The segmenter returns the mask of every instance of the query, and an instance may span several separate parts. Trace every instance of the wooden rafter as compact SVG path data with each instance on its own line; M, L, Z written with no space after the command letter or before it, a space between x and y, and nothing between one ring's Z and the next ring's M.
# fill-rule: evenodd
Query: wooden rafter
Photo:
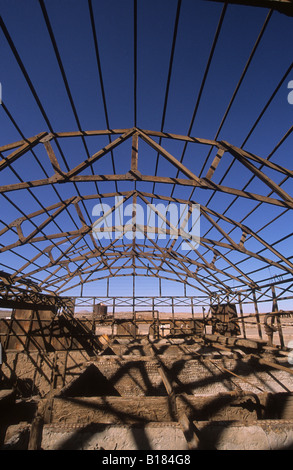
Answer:
M273 266L282 272L293 274L293 262L264 239L252 228L204 205L200 205L200 214L219 236L211 238L201 235L198 246L192 250L192 255L185 255L178 251L177 237L173 239L169 247L158 244L150 234L171 236L176 231L181 239L187 240L193 235L185 230L191 215L193 201L136 190L136 183L172 184L227 194L282 208L293 209L293 198L262 171L263 167L289 178L293 177L293 172L275 163L225 142L146 130L135 127L129 129L51 133L43 132L32 138L2 146L0 152L13 151L0 162L0 171L13 163L38 145L43 145L51 164L53 172L49 177L32 181L24 181L0 186L0 193L5 194L10 192L52 185L74 184L90 182L133 182L134 190L82 196L75 196L14 220L1 229L0 237L13 232L16 241L0 246L0 254L25 245L35 246L47 241L47 247L29 259L11 275L10 283L24 281L27 276L35 276L46 269L49 274L38 283L43 289L58 288L58 292L64 291L74 278L78 277L81 283L92 282L95 272L99 272L99 279L121 275L125 271L131 270L135 277L142 270L148 275L161 279L165 275L176 275L178 281L196 288L201 291L211 295L215 289L229 290L228 281L241 283L251 289L257 286L251 277L230 260L227 253L232 252L251 257L268 266ZM118 209L116 203L91 225L86 222L85 203L96 200L100 202L120 196L119 206L131 199L135 207L138 198L160 218L165 228L147 226L139 223L134 213L133 224L102 227L105 233L113 232L121 234L105 246L98 246L92 229L103 222ZM104 136L117 136L117 138L88 158L67 171L63 171L51 141L71 137ZM270 189L277 197L272 197L218 184L212 181L218 167L228 153ZM203 179L163 147L164 139L176 140L195 145L199 144L216 148L216 154ZM141 139L171 164L177 173L181 172L186 178L142 174L139 170L139 139ZM111 153L122 143L131 138L132 145L126 174L96 174L92 166L103 157ZM175 225L151 203L154 199L169 203L185 204L188 209L184 220ZM59 214L73 206L80 224L75 229L60 231L45 231ZM272 260L260 253L247 249L248 239L253 239L269 252L276 256L278 260ZM122 239L126 232L139 230L144 239L142 247L134 237L129 245ZM232 229L241 229L241 238L236 240L222 226L228 223ZM24 235L23 226L28 221L36 227ZM212 254L211 262L201 252L201 246ZM45 255L49 261L41 266L36 264ZM92 168L92 175L81 174L88 168ZM225 263L228 268L218 268L219 260ZM79 246L82 240L89 240L83 248ZM58 248L60 252L57 256L53 255L54 248ZM70 245L64 249L63 244L66 240ZM160 138L162 145L156 143L155 138ZM40 223L33 223L41 218L45 219ZM236 271L232 275L229 271L230 267ZM71 261L75 266L69 268Z

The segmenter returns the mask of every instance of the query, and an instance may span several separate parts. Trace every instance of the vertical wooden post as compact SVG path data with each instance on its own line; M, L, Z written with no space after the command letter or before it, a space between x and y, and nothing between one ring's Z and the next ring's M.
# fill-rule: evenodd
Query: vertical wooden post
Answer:
M4 340L4 345L3 349L5 350L8 349L10 336L13 329L13 324L15 324L15 317L16 309L13 309L11 317L9 321L8 328L6 336Z
M206 334L206 329L205 314L205 307L202 307L203 320L204 330L204 334Z
M28 445L28 450L40 450L41 448L42 437L43 427L43 417L38 415L37 415L32 422L31 427Z
M133 316L134 332L134 339L136 339L136 321L135 304L135 275L133 272Z
M241 298L241 294L238 294L239 307L241 319L243 335L244 338L246 338L246 330L245 323L243 315L243 308Z
M38 321L39 329L39 330L41 333L43 341L44 347L45 352L48 352L48 345L44 331L42 320L40 317L39 312L37 309L35 312L36 316L35 320Z
M212 316L212 297L210 294L210 300L209 313L211 313L211 318ZM209 328L209 332L210 330L213 335L213 327L210 329Z
M276 319L278 326L279 330L278 328L280 343L282 349L284 346L284 339L282 329L281 321L279 315L278 316L277 314ZM271 286L273 301L273 306L272 311L274 312L278 312L278 303L277 303L275 287L274 285Z
M156 298L152 297L152 326L154 329L154 320L155 304L155 299ZM149 326L148 333L150 332L150 324Z
M192 318L194 321L194 310L193 297L191 297L191 310Z
M131 162L131 170L132 170L136 171L138 168L138 135L139 134L135 133L132 138L132 143Z
M31 310L31 314L29 320L29 326L27 334L25 341L25 346L24 346L26 351L29 351L29 346L31 339L32 334L32 330L33 320L35 316L35 310Z
M259 336L262 340L262 333L260 319L258 309L256 295L255 296L255 291L253 288L253 298L255 310L255 315L257 323L258 330Z
M113 315L112 330L112 339L114 338L114 334L115 322L115 297L113 297L113 308L112 306L113 311Z
M96 334L96 320L95 307L95 303L96 299L94 296L93 302L92 319L92 347L94 351L95 336Z
M174 297L172 296L171 300L172 298L172 326L173 324L172 329L172 333L174 336L175 326L174 311Z
M193 297L190 298L191 308L191 313L193 328L193 333L195 333L195 325L194 312Z
M156 339L160 339L160 322L159 311L157 311L156 324Z

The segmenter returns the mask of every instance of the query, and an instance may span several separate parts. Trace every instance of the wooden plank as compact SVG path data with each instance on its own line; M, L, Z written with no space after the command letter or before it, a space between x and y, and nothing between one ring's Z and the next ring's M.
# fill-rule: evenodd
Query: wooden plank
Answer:
M4 169L12 163L14 162L24 154L32 148L39 143L40 140L46 135L47 135L47 132L43 132L39 134L32 138L28 139L28 141L19 148L0 161L0 171Z
M0 193L4 193L34 187L44 186L52 184L61 184L67 182L71 182L75 183L79 182L120 181L130 181L128 180L167 184L175 184L183 186L197 187L201 189L224 192L224 193L248 199L270 204L286 208L293 208L293 203L286 202L278 199L267 196L263 196L258 194L229 187L217 184L206 178L201 178L196 181L193 179L188 179L137 174L130 172L125 174L105 175L85 175L71 174L68 178L68 173L65 178L60 175L55 174L49 178L47 178L20 183L9 184L0 186ZM86 167L81 168L75 171L77 173Z
M221 335L211 334L207 334L203 337L210 342L218 343L216 342L218 342L227 346L234 347L243 347L245 348L259 350L262 346L266 344L266 343L267 342L254 339L247 339L235 337L228 337Z
M199 442L199 438L195 432L195 427L193 423L189 420L185 412L184 412L177 408L176 400L183 400L179 395L175 395L173 389L172 385L167 376L156 353L155 353L151 343L148 343L150 354L156 361L157 363L158 370L163 382L167 393L172 402L170 405L173 409L179 423L181 427L188 445L189 449L197 449Z
M283 371L288 373L291 375L293 375L293 369L287 366L282 365L277 362L270 361L266 359L260 358L256 356L252 356L254 361L255 360L258 363L262 365L265 365L274 369Z
M293 198L285 191L259 169L252 164L252 163L248 161L241 149L236 148L230 144L226 142L222 141L222 144L226 146L227 150L239 161L251 171L255 175L269 187L277 194L286 202L293 203Z
M136 171L138 168L138 135L139 134L135 133L132 138L132 143L131 162L131 170Z
M206 175L207 180L208 179L211 179L222 157L225 152L225 150L223 149L219 149L208 171Z
M215 140L200 138L189 136L181 135L177 134L158 131L146 130L144 129L140 131L149 136L171 139L184 141L190 143L196 143L206 145L214 146L219 148L223 148L222 147L221 143Z
M36 416L31 425L30 435L29 440L28 446L28 450L40 450L41 448L42 437L43 425L43 419L40 415Z
M221 148L221 144L214 140L189 136L182 135L171 133L149 130L142 129L142 132L147 135L163 138L177 140L185 141L191 143L195 143L214 146ZM95 136L110 135L123 134L131 129L127 128L124 128L122 129L113 129L99 130L81 131L63 132L53 133L52 136L59 138L75 137L88 136ZM139 131L141 129L134 128L135 131Z
M281 348L283 349L285 345L284 340L282 329L282 324L279 315L276 315L276 319L278 326L278 330ZM273 302L273 306L272 311L274 312L278 312L279 309L278 306L276 295L275 287L273 284L271 287Z
M262 338L262 332L261 327L260 318L258 310L257 300L256 297L255 290L252 291L253 295L253 301L255 309L255 316L257 324L259 337Z
M263 166L267 166L267 167L291 177L293 176L293 171L283 167L275 163L274 163L267 159L265 159L257 155L247 152L246 151L242 149L238 149L243 156L248 159L250 159L256 162L261 164ZM236 149L235 145L230 147L232 147Z
M241 299L241 295L239 292L238 296L238 300L240 312L240 316L242 324L243 334L243 335L246 340L246 333L245 320L243 314L243 308Z
M101 158L120 144L126 140L132 135L133 135L135 131L136 130L132 129L127 132L112 142L107 145L102 149L93 155L88 159L78 165L67 173L65 177L70 178L76 175Z
M141 131L139 131L139 136L154 149L159 152L162 156L175 166L175 167L189 178L199 183L200 185L200 179L184 165L172 155L168 152L160 145L156 143L156 142Z
M53 168L55 174L60 175L63 177L64 177L64 173L61 168L58 161L54 151L50 142L48 141L44 141L43 144L44 145L48 155Z
M59 138L63 138L89 136L97 136L110 135L123 134L129 131L131 129L127 128L123 128L125 129L112 129L100 130L84 131L80 131L62 132L54 133L53 136Z
M22 140L9 144L5 145L0 147L0 151L1 153L7 151L7 150L11 150L15 148L18 148L22 146L28 142L26 140Z

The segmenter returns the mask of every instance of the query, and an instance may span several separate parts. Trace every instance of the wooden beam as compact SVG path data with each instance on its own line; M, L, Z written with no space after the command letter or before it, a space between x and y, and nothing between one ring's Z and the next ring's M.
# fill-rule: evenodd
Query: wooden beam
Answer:
M54 151L51 144L49 140L43 139L43 143L48 155L53 168L55 174L59 176L63 177L65 176L63 171L62 171Z
M262 331L261 326L259 313L258 308L256 296L254 288L252 292L253 294L253 301L255 309L255 316L257 324L259 337L262 338Z
M189 449L193 450L198 448L199 442L199 438L195 432L195 428L192 422L188 418L185 412L181 411L177 404L178 403L184 404L184 401L180 395L175 395L172 384L168 378L165 372L160 360L156 354L151 344L152 343L148 343L150 354L155 360L157 364L158 371L161 377L165 387L167 393L170 399L172 400L170 404L171 405L184 434Z
M131 162L131 169L132 171L136 171L138 168L138 136L137 132L133 135L132 139L132 143Z
M266 359L262 358L260 358L257 356L253 355L252 358L255 361L259 364L268 366L269 367L274 369L283 371L293 375L293 369L290 367L282 365L277 362L270 361Z
M23 140L8 144L0 147L0 153L4 152L8 150L11 150L15 148L18 148L26 144L27 142L26 140Z
M222 157L225 152L225 150L223 149L218 149L218 151L206 175L207 180L208 179L211 179Z
M139 136L154 149L158 152L166 159L175 166L175 167L189 178L199 183L200 185L200 178L199 178L172 155L168 152L160 145L156 143L156 142L141 131L139 131Z
M28 151L32 149L35 145L37 145L44 136L47 135L47 132L43 132L27 140L20 148L19 148L0 161L0 171L4 169L15 161Z
M205 340L212 343L218 343L223 344L228 347L247 348L247 349L258 350L263 346L267 343L267 342L254 339L247 339L235 337L227 337L222 335L210 334L206 334L204 337Z
M276 315L276 319L278 326L278 330L281 348L283 349L285 344L284 343L284 339L282 329L282 325L281 320L279 315ZM279 309L278 306L276 295L275 287L273 284L271 287L273 303L272 312L278 312Z
M241 163L246 167L256 176L275 192L277 194L287 203L293 204L293 198L278 185L253 164L247 160L245 153L241 149L237 148L226 142L222 141L221 143L226 146L227 150Z
M28 450L40 450L41 448L42 436L44 421L42 416L38 415L37 415L32 422L30 432L30 434L28 446Z
M102 149L83 162L78 165L67 173L65 177L70 178L76 175L101 158L116 147L126 140L132 135L135 133L135 129L130 129L125 133L112 142L107 145Z
M199 144L215 146L219 148L222 147L220 143L214 140L181 135L177 134L157 131L135 128L136 132L140 130L145 134L150 136L163 138L184 141L191 143L197 143ZM79 131L52 133L53 137L60 138L74 137L91 136L112 135L123 134L129 131L131 129L127 129L111 129L101 130L83 131ZM16 146L18 145L12 144L10 144ZM1 146L0 152L2 148Z
M77 183L82 182L129 181L138 181L167 184L176 184L184 186L197 187L200 189L218 191L228 194L264 203L266 203L286 208L293 208L293 203L257 194L249 191L245 191L217 184L207 178L201 178L196 181L193 179L188 179L137 174L133 171L125 174L105 175L104 174L84 175L73 174L64 176L56 174L48 178L19 183L4 185L0 186L0 193L5 193L18 190L55 184L63 184L67 182ZM77 173L86 167L76 171Z

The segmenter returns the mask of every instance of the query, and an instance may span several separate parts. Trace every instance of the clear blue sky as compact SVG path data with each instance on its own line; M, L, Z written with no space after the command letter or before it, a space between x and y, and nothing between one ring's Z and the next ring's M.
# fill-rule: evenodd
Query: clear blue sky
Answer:
M292 63L293 19L276 12L272 14L227 116L219 132L221 122L269 12L268 9L229 5L226 11L216 47L208 72L190 135L198 137L227 141L240 148L245 141L244 149L266 158L292 125L293 106L288 103L288 82L293 79L293 70L289 73L252 134L246 142L246 137L282 78ZM37 0L0 0L0 13L54 131L58 132L79 130L66 90L40 5ZM106 129L107 125L95 52L88 2L84 0L51 0L44 3L56 41L82 130ZM223 7L220 3L204 1L182 0L165 119L163 131L187 135ZM127 128L134 126L134 2L130 0L92 0L109 124L110 128ZM177 7L177 0L137 0L137 126L143 129L161 130L166 87ZM1 28L0 29L1 70L2 97L5 108L0 105L0 146L22 139L19 129L27 138L49 129ZM29 213L39 209L38 203L30 194L13 192L8 197L17 205L13 208L8 200L2 196L1 227L22 215L17 208ZM205 148L188 145L184 158L184 164L197 174L206 172L209 166L202 167L208 152ZM25 181L41 178L45 176L31 155L16 161L14 168ZM287 213L279 219L278 223L259 233L271 243L288 233L293 218ZM244 222L256 231L269 220L281 213L279 208L272 206L262 207ZM69 141L62 141L62 147L71 168L86 158L81 141ZM292 132L271 158L272 161L291 169L293 136ZM236 164L221 184L241 189L249 178L249 171ZM142 143L139 167L142 173L151 175L155 172L156 152L149 153ZM247 200L240 200L230 208L226 215L238 221L257 204ZM45 206L56 202L56 196L51 188L39 188L33 192ZM219 194L208 205L213 209L223 213L231 201L231 196ZM115 292L123 294L132 286L132 279L120 278L110 284ZM118 174L127 171L127 151L115 154L115 165ZM144 283L140 277L137 281L137 294L151 294L155 288L149 279ZM157 175L175 176L173 168L160 157ZM0 258L2 265L22 266L18 257L4 252ZM106 138L87 140L89 151L93 153L107 143ZM0 176L1 185L19 181L8 167ZM182 143L165 143L167 149L180 159L183 147ZM265 195L269 194L269 189L255 180L247 189ZM206 204L210 196L207 192L196 190L192 199L201 204ZM183 294L183 286L165 282L165 293ZM291 256L291 241L287 239L276 247L287 257ZM188 199L191 191L189 187L176 188L173 195ZM219 183L231 160L220 164L215 181ZM103 160L103 170L97 168L97 172L107 174L112 172L110 158ZM81 195L95 192L95 187L80 184ZM38 154L45 168L50 172L50 165L41 149ZM242 270L254 271L254 260L242 264ZM72 195L72 189L57 188L63 198ZM29 247L22 247L22 253L29 257L36 253ZM101 192L113 191L113 183L104 183ZM261 274L269 277L280 273L272 268ZM160 194L170 194L171 187L167 185L160 188ZM287 192L293 192L287 181L282 187ZM283 178L267 171L278 183ZM95 289L89 284L87 294L97 293ZM248 244L249 249L257 251L260 247ZM143 189L151 191L152 185L146 184ZM237 261L240 256L232 254L231 259ZM118 189L125 190L127 186L122 184ZM206 226L202 224L202 236ZM266 250L263 255L271 256ZM5 237L1 243L8 243Z

